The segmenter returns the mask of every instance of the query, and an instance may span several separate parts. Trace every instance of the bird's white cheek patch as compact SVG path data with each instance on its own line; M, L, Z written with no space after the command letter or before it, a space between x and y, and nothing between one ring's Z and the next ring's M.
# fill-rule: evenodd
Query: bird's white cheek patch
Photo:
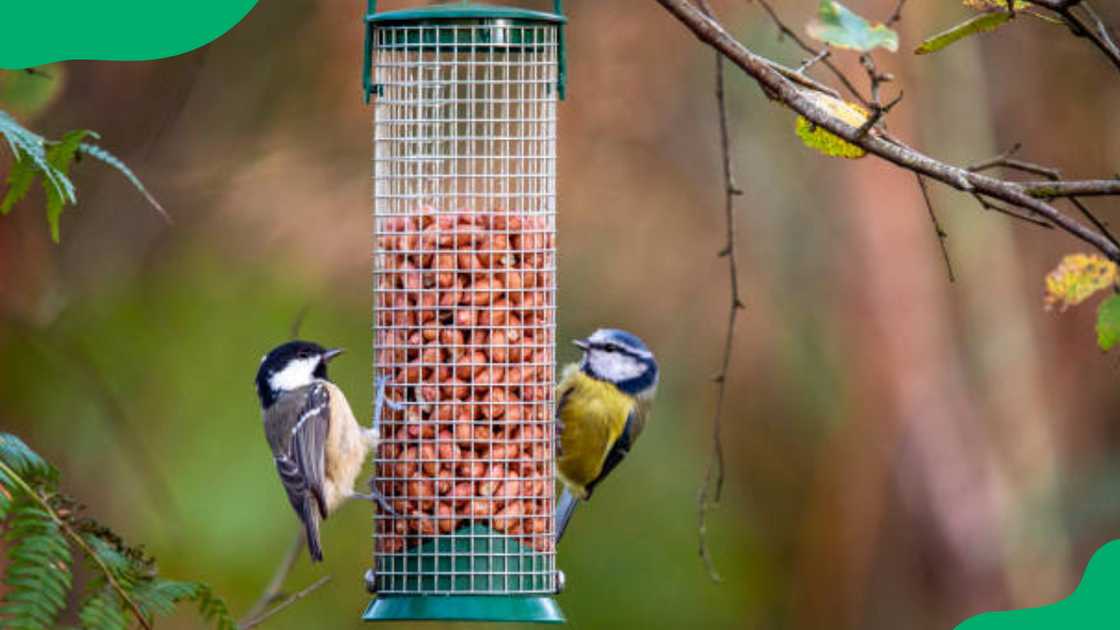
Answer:
M644 372L644 365L630 357L618 352L611 353L599 351L593 351L590 358L591 365L594 371L612 381L619 382L638 377Z
M272 375L269 379L269 383L272 389L280 391L291 391L310 384L314 379L313 373L320 359L316 358L298 359L292 361L282 370Z

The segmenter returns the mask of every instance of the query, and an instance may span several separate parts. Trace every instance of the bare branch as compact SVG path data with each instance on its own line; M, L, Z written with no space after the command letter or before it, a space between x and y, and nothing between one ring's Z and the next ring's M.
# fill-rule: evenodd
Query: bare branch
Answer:
M1053 225L1045 221L1029 216L1020 214L1012 210L991 202L981 195L973 193L972 195L978 202L984 210L990 210L1010 217L1020 221L1026 222L1045 229L1053 229Z
M1095 216L1084 203L1075 197L1071 197L1070 201L1091 223L1115 245L1120 247L1120 243L1105 223Z
M970 168L970 170L977 171L1000 167L1007 168L1045 177L1050 181L1056 182L1061 180L1061 170L1009 157L1022 146L1017 143L1012 149L997 157ZM1070 201L1090 223L1113 244L1120 247L1120 243L1105 223L1098 219L1082 201L1075 197L1070 197Z
M722 440L722 421L729 369L732 353L738 311L744 307L739 291L735 227L735 197L743 194L735 183L726 103L724 57L717 51L715 55L715 94L718 113L724 194L724 206L726 237L725 244L718 254L728 260L730 304L720 369L715 378L717 394L712 433L712 450L705 476L698 493L698 521L699 553L712 580L718 582L721 578L714 564L707 542L707 511L720 503L725 476L725 464ZM710 16L712 11L706 0L700 0L702 10Z
M266 608L282 596L282 590L287 578L304 547L305 541L303 532L301 530L296 533L294 540L289 549L274 572L273 576L264 590L255 603L243 617L241 622L243 626L263 613Z
M307 596L324 585L332 579L332 576L327 575L320 578L304 589L292 595L276 606L252 620L239 624L238 630L248 630L259 625L271 617L277 614L301 599Z
M795 71L799 74L802 74L817 63L829 57L831 53L830 49L826 46L818 54L802 63Z
M1113 196L1120 195L1120 179L1104 179L1102 180L1074 180L1052 181L1032 181L1018 182L1025 193L1033 197L1042 199L1062 197L1070 197Z
M947 247L946 240L948 236L941 226L934 211L927 187L925 181L921 175L916 174L915 176L927 209L930 219L935 231L947 270L948 278L951 283L955 282L956 278Z
M800 38L794 31L784 24L767 0L757 0L758 4L767 12L779 31L779 38L788 37L805 52L815 56L821 54L821 52ZM871 105L858 90L846 75L828 59L824 58L823 63L836 77L849 93L866 106Z
M889 27L901 20L903 7L904 7L906 0L899 0L894 10L885 22L885 25ZM1009 0L1010 2L1014 0Z
M859 129L838 118L805 96L799 89L773 70L765 59L746 48L736 40L717 22L705 15L685 0L657 0L660 4L692 31L697 38L720 51L784 105L805 117L808 121L881 158L913 172L921 174L966 192L977 192L1035 213L1075 237L1095 247L1111 260L1120 262L1120 249L1104 236L1062 212L1054 206L1027 193L1023 185L991 177L936 160L896 140L883 138L873 134L859 135Z
M1080 0L1027 0L1031 4L1048 9L1056 14L1067 24L1074 35L1087 39L1120 71L1120 50L1107 28L1099 16L1087 3ZM1090 28L1081 17L1076 14L1074 9L1080 7L1088 19L1094 23L1094 28Z

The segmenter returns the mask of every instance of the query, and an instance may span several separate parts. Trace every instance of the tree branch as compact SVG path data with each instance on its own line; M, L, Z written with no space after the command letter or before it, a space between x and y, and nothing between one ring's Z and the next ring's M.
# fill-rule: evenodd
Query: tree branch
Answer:
M1120 71L1120 50L1104 23L1088 3L1080 0L1026 0L1031 4L1050 10L1059 16L1076 36L1087 39ZM1078 6L1094 24L1095 28L1090 28L1074 11Z
M277 614L301 599L307 596L324 585L332 579L332 575L325 575L314 582L304 589L294 594L286 599L278 605L250 621L239 624L238 630L248 630L259 625L271 617Z
M779 31L779 38L788 37L804 51L815 57L820 55L823 49L819 50L810 45L800 38L797 33L784 24L767 0L757 0L758 4L766 11ZM823 58L823 63L835 76L850 94L867 107L871 105L858 90L846 75L828 58Z
M720 502L725 476L725 464L722 440L722 421L727 384L727 379L732 353L738 311L744 308L739 292L735 226L735 197L743 194L735 183L726 103L724 57L717 51L715 55L715 97L718 113L723 182L726 241L718 255L728 260L730 304L720 369L715 378L717 386L717 396L712 428L712 451L703 481L698 494L698 523L699 553L712 580L717 582L721 581L707 543L707 527L706 518L708 510ZM703 11L711 16L711 10L706 0L700 0ZM816 58L825 59L818 52Z
M1017 183L1027 195L1042 199L1076 196L1080 197L1091 196L1113 196L1120 195L1120 179L1102 179L1100 180L1073 180L1051 181L1026 181Z
M299 530L288 551L275 570L272 578L255 603L243 617L241 624L245 624L262 614L265 609L281 597L283 586L293 567L304 547L305 541L303 531Z
M916 174L915 176L924 201L942 253L950 283L954 283L956 278L947 247L946 240L948 236L941 226L934 211L926 183L921 175Z
M834 116L809 99L795 86L772 69L766 59L749 50L727 33L721 25L684 0L656 0L695 34L697 38L719 51L755 80L779 102L805 117L808 121L881 158L903 168L941 182L965 192L977 192L1035 213L1071 235L1095 247L1111 260L1120 262L1120 249L1106 237L1063 213L1055 206L1028 194L1024 184L1002 180L939 161L893 139L889 140L876 133L859 134L859 129Z

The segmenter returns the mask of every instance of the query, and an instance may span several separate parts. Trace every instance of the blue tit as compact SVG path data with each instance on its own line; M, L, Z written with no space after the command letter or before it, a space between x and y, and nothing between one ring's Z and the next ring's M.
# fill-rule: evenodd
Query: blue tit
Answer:
M311 342L293 341L277 347L263 358L255 380L262 411L265 434L273 453L278 474L291 504L304 527L309 551L313 561L321 561L323 557L318 524L347 499L364 496L354 493L353 485L367 458L368 453L377 447L377 434L358 425L344 393L327 378L327 362L341 353L342 349L328 349Z
M643 430L649 415L658 381L658 365L652 353L641 339L630 333L615 329L600 329L586 339L572 342L584 352L581 362L565 367L557 393L557 429L560 437L557 461L559 476L566 487L557 507L556 542L560 540L579 501L588 501L596 487L626 456Z

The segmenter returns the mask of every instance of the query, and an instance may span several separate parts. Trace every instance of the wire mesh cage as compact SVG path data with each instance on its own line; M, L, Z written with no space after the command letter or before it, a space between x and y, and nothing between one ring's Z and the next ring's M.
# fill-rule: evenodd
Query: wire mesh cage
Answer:
M376 495L374 588L379 596L366 612L366 619L474 619L562 621L550 596L559 587L554 545L555 509L554 413L556 273L556 114L562 87L562 15L554 13L459 3L409 10L367 14L366 91L374 100L374 352L380 441L372 486Z

